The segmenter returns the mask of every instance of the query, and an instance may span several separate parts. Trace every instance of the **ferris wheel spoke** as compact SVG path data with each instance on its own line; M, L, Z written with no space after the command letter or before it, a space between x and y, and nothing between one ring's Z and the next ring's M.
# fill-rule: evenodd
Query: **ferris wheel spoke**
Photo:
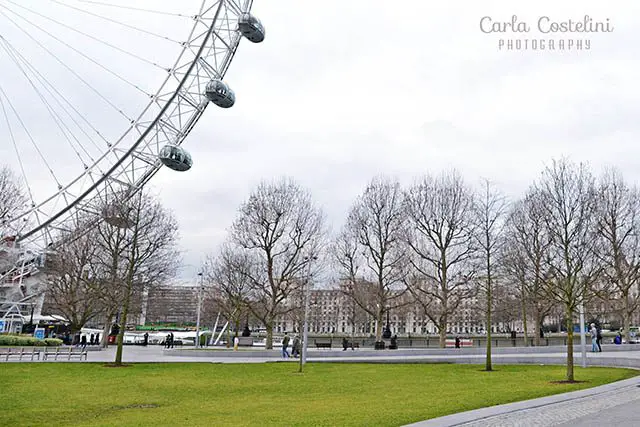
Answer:
M27 11L33 14L63 27L83 36L95 41L138 60L166 71L167 68L160 65L139 55L136 54L100 39L85 32L68 25L50 17L49 17L22 5L18 4L12 0L5 0L8 2L19 8ZM88 57L85 57L98 65L102 66L102 64L98 64L98 62ZM63 43L68 47L79 53L79 52L66 43ZM57 40L62 43L62 40ZM53 37L49 32L48 34Z
M17 159L25 185L26 186L28 195L33 207L35 206L35 201L31 187L27 178L23 162L17 145L12 126L7 113L3 99L0 96L0 106L2 110L4 119L6 124L10 139L14 148L15 154L16 152Z
M152 96L147 92L136 84L121 76L121 75L107 67L98 61L92 58L63 40L53 34L14 10L4 6L0 5L3 8L9 11L35 28L49 36L69 49L75 52L82 57L128 85L147 96Z
M58 186L59 189L63 188L61 184L46 158L41 151L35 141L18 112L17 111L4 90L0 84L0 93L4 98L6 102L17 119L32 145L37 153L40 157L47 169ZM8 117L6 113L5 111L5 116Z
M182 42L166 36L138 27L104 16L89 11L84 9L60 2L59 0L49 0L53 2L60 5L97 18L120 25L126 28L161 39L174 43L178 44L182 44Z
M109 142L99 130L87 120L86 115L81 114L75 106L63 95L56 88L52 83L29 62L25 59L23 55L16 49L5 39L4 41L6 45L11 51L12 55L15 56L22 65L33 73L34 77L39 81L50 96L68 116L74 124L87 139L97 150L101 150L100 146L81 124L78 120L84 122L103 142L108 144Z
M93 92L103 101L122 116L128 121L131 122L132 120L126 113L107 98L92 85L88 82L45 46L31 35L29 31L27 31L10 17L5 14L1 9L0 14L12 23L22 32L53 58L75 77Z
M155 10L150 9L138 8L135 7L118 5L104 2L88 0L79 0L80 2L102 6L112 7L116 8L132 10L151 13L156 14L171 16L189 18L193 19L193 15L188 15Z
M71 148L79 159L85 169L88 168L87 164L94 161L90 153L84 148L82 144L69 128L59 115L53 108L46 97L42 93L40 89L36 85L31 77L27 73L25 69L12 52L12 49L9 49L10 44L0 35L0 40L4 42L2 45L7 53L9 58L11 59L29 83L40 100L46 108L52 119ZM89 161L83 158L80 152L72 140L72 138L89 159Z

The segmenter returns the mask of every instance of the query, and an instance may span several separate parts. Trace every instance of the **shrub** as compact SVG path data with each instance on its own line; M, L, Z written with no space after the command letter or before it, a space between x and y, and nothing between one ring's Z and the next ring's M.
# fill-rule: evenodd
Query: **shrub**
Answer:
M0 335L0 345L7 346L16 345L16 336L12 335Z
M48 346L58 346L62 345L63 341L61 339L53 338L46 338L45 340L44 338L44 343Z
M58 346L62 344L62 340L59 339L49 338L43 340L35 338L31 336L25 335L2 334L4 335L0 335L0 346L16 346L20 347L27 346Z

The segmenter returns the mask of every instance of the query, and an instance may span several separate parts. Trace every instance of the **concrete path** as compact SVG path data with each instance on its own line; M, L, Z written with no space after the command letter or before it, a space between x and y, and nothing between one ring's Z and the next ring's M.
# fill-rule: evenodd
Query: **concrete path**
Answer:
M637 409L640 402L640 381L636 378L630 379L594 388L536 399L460 413L411 424L410 427L444 427L452 426L477 427L514 427L575 426L579 427L608 425L615 426L640 426L640 416Z

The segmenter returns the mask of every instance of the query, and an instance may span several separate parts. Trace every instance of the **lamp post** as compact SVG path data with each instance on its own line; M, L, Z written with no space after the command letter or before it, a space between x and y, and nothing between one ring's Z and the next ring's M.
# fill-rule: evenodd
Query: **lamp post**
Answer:
M307 274L305 279L304 288L305 303L304 314L303 338L302 347L302 352L300 360L299 372L302 372L303 366L306 362L307 351L308 337L308 316L310 295L310 291L309 287L311 283L311 262L318 259L315 255L310 257L304 257L307 262Z
M584 305L581 299L579 307L580 334L581 348L581 356L582 368L586 368L587 364L586 355L586 343L585 330L584 309Z
M203 273L199 271L198 276L200 276L200 281L198 290L197 309L196 331L196 335L195 348L200 348L200 325L201 307L202 301Z
M383 333L383 338L385 339L389 339L391 338L390 321L390 308L388 307L386 308L387 312L387 320L386 327Z

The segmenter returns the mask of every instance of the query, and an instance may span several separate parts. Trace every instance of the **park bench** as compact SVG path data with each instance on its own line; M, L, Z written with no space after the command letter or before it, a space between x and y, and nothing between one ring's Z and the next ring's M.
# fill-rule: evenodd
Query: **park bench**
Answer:
M320 341L314 340L314 343L317 349L324 348L331 348L331 341Z
M346 346L346 348L350 348L353 350L356 348L360 348L360 343L356 341L347 341ZM342 344L343 349L345 349L344 342Z
M40 349L36 347L32 347L26 348L22 347L18 349L16 348L6 348L0 349L0 358L4 358L5 362L6 361L13 357L18 358L23 361L23 357L30 357L31 362L36 358L40 361Z
M63 357L67 357L67 361L77 357L81 362L83 357L86 362L87 358L87 350L82 348L70 347L66 348L54 347L56 348L51 348L45 348L43 355L43 360L48 360L49 356L54 356L54 360L58 360L58 356Z
M238 337L238 346L244 346L249 347L253 346L253 337Z
M466 347L472 347L473 345L473 340L471 339L460 339L460 346L461 348ZM447 339L446 342L446 348L455 348L455 339Z

